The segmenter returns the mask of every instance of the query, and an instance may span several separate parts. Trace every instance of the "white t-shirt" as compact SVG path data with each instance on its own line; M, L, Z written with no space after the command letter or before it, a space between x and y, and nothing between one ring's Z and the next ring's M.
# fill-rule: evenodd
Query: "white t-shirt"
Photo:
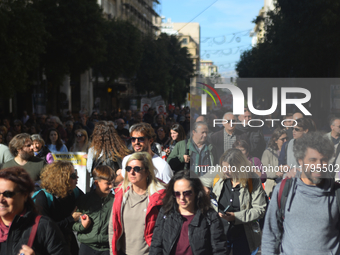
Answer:
M154 155L152 158L153 165L155 166L155 177L159 179L166 183L168 183L172 177L173 176L173 172L168 163L160 157L158 155L154 154ZM127 155L129 156L125 156L122 162L122 169L121 174L124 178L125 176L125 169L126 163L129 158L132 155Z

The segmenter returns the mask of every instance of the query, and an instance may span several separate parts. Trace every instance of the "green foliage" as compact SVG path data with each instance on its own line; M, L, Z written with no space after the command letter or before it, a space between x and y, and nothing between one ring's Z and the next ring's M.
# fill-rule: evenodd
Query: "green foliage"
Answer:
M265 23L265 28L266 32L264 41L252 49L244 52L241 57L236 69L240 77L334 77L339 76L340 47L338 45L340 38L339 28L340 22L340 2L332 0L301 0L297 1L293 0L277 0L276 5L276 10L269 13L269 17Z
M103 35L105 29L104 24L105 21L96 0L39 0L39 9L45 17L45 21L46 29L50 36L47 42L46 52L42 57L42 61L48 80L58 87L64 76L71 73L80 74L102 59L105 51L105 41Z
M106 53L106 58L95 66L95 75L99 75L99 72L108 84L113 83L114 79L124 76L130 78L135 74L139 66L142 54L141 48L141 34L139 30L127 21L117 20L113 19L106 22L105 27Z
M189 90L190 79L193 74L193 67L192 60L186 48L182 48L176 36L164 34L161 34L156 40L150 37L144 38L143 45L143 55L140 68L137 73L136 88L139 93L143 93L152 91L157 95L161 95L164 99L168 99L169 103L175 102L175 103L179 104L184 102L186 94Z
M46 34L44 27L42 15L35 9L35 1L31 1L28 3L25 1L7 0L0 3L0 80L1 97L9 97L18 91L24 91L29 73L31 71L38 67L39 59L39 55L44 51L45 43L44 41Z

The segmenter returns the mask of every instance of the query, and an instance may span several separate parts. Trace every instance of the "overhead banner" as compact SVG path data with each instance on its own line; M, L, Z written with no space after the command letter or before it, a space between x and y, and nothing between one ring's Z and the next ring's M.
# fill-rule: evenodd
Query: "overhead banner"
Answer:
M73 152L63 153L59 152L61 153L53 153L52 155L54 159L54 161L64 161L71 162L73 165L78 174L78 180L77 187L83 191L85 193L90 190L89 189L89 174L86 169L86 167L87 159L86 159L82 157L87 154L84 152Z

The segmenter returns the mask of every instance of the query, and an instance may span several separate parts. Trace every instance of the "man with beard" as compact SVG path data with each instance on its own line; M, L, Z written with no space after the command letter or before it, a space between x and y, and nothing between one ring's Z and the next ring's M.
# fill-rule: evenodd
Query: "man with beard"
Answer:
M134 152L140 152L144 151L149 153L152 158L152 162L155 168L155 176L159 179L166 183L168 183L173 175L172 170L167 162L157 155L151 150L151 146L153 142L153 137L155 137L155 133L154 130L150 124L142 122L134 125L130 128L130 132L131 144ZM123 158L122 165L122 171L117 170L117 175L121 174L121 176L118 176L116 182L122 181L125 175L125 166L128 159L131 156L129 155Z
M294 154L301 168L293 179L285 179L279 184L275 188L267 211L262 239L262 254L339 254L340 250L339 219L340 215L338 202L340 198L339 184L334 182L331 172L332 168L328 168L328 161L332 156L334 151L334 147L331 142L322 133L316 132L311 132L296 140L294 147Z
M250 148L249 154L253 157L262 158L262 154L264 151L266 147L266 143L264 137L260 128L258 127L252 127L248 124L251 119L252 119L252 115L248 108L245 108L244 113L243 115L239 115L237 119L241 122L234 123L239 125L236 125L236 132L240 133L241 134L239 139L242 140L249 142ZM254 123L250 123L256 126L255 122Z
M40 178L40 173L44 166L44 160L34 157L33 144L29 134L25 133L22 133L17 135L10 141L9 146L10 151L14 158L3 165L3 168L18 166L23 167L29 174L33 181L38 181Z

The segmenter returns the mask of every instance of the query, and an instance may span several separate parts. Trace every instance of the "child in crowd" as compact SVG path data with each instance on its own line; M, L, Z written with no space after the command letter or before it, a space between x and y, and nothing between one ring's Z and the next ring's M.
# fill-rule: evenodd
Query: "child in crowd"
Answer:
M109 255L108 225L114 199L114 196L111 191L113 187L114 181L116 176L114 171L110 166L102 165L95 168L92 173L95 187L96 188L85 195L81 197L77 206L77 211L84 213L80 218L80 222L75 223L73 226L74 231L78 232L78 240L80 243L79 255L85 255L89 254L100 255Z

